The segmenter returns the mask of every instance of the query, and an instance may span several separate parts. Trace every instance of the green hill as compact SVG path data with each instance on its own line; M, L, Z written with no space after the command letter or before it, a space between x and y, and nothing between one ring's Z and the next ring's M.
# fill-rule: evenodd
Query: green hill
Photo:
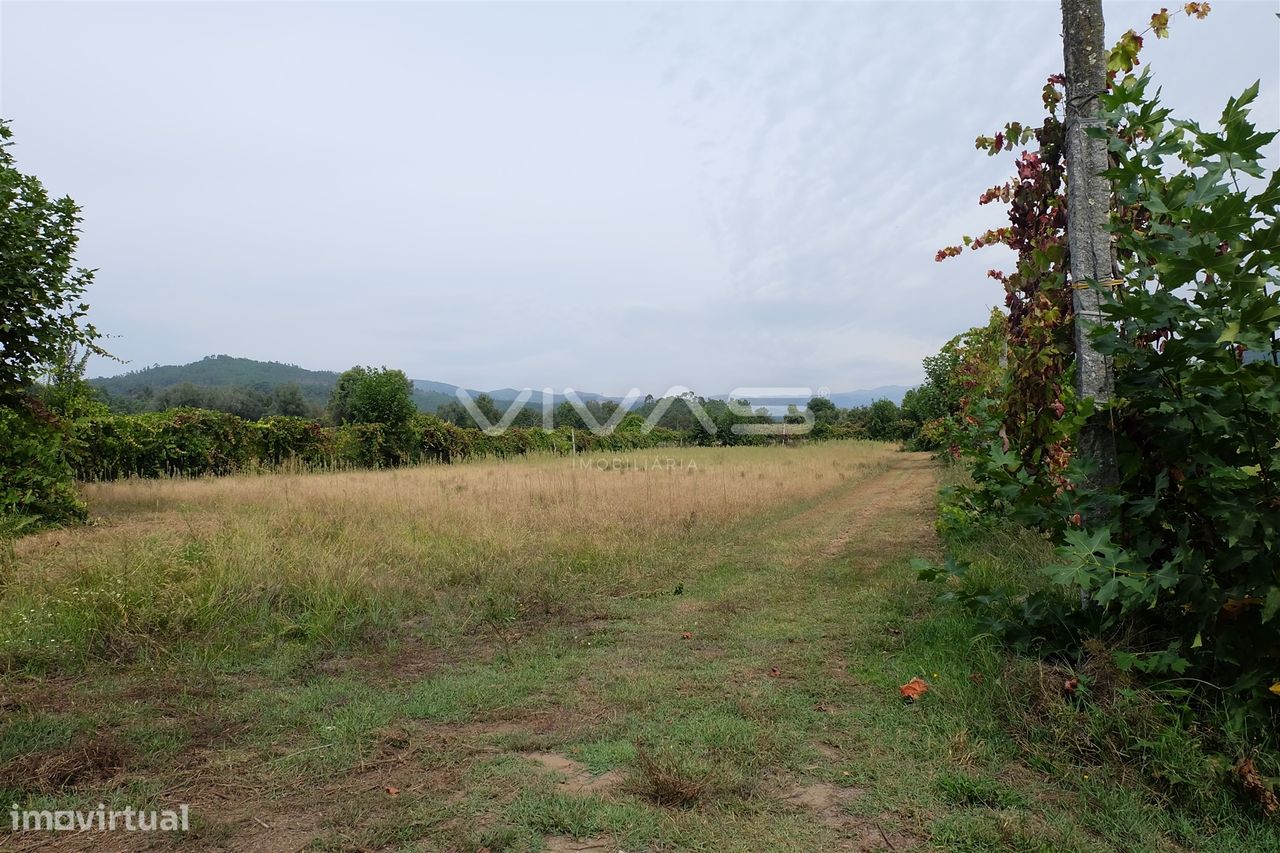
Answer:
M147 402L164 390L192 386L196 389L223 389L252 392L269 396L282 386L296 385L307 403L316 407L324 407L340 373L333 371L310 370L293 364L220 355L212 355L187 365L155 365L115 376L89 379L89 383L103 392L116 409L129 410L144 408ZM453 395L415 385L414 400L420 410L435 411L440 405L453 399Z
M339 373L331 371L314 371L290 364L220 355L210 355L199 361L184 365L157 365L115 376L90 379L90 384L114 395L129 395L149 388L156 390L187 383L209 387L243 387L266 391L284 384L295 383L301 388L323 388L325 397L336 382Z

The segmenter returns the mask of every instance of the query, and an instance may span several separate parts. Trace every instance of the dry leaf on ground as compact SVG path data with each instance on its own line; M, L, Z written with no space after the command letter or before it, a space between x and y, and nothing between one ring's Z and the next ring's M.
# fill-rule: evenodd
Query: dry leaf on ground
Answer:
M900 692L903 697L909 701L914 702L922 698L924 694L928 692L929 684L919 677L913 677L910 681L900 687Z

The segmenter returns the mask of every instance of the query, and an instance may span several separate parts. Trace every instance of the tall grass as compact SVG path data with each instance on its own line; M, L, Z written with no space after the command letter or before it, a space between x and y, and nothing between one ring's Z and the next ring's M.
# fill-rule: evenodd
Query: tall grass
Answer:
M71 669L96 659L206 658L245 663L290 645L312 655L394 635L407 620L445 632L570 612L587 606L595 595L643 594L663 587L680 568L682 548L776 506L812 499L886 462L893 449L878 444L837 442L793 448L701 448L565 458L550 457L392 470L94 483L82 487L95 524L19 539L0 597L0 670Z

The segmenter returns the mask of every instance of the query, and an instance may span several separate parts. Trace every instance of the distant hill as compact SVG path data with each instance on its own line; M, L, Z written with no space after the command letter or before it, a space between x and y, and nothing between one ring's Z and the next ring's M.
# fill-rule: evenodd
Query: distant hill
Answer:
M887 399L899 405L909 386L891 385L862 390L830 393L825 396L840 408L851 408L868 406L876 401ZM753 405L771 407L785 407L791 405L803 406L808 403L810 397L753 397L750 401ZM716 399L727 399L727 395L719 395Z
M187 365L155 365L115 376L90 379L90 384L114 394L128 394L149 387L155 390L185 383L213 387L239 386L267 390L283 384L294 383L304 388L310 386L332 388L338 377L338 372L309 370L296 365L270 361L260 361L223 355L212 355Z
M157 365L115 376L89 379L89 383L114 397L130 398L184 384L217 388L246 388L267 393L282 385L297 384L308 403L324 406L340 374L334 371L308 370L297 365L220 355L212 355L187 365ZM423 388L415 382L414 400L420 410L433 412L442 404L454 398L453 390L443 393L431 387ZM430 386L453 388L442 383L429 383Z
M186 384L214 388L246 388L268 394L281 385L297 384L307 402L323 407L339 376L339 372L310 370L297 365L220 355L212 355L187 365L155 365L115 376L89 379L90 384L117 398L138 398L172 387ZM421 411L436 411L442 404L456 400L458 386L432 380L414 380L414 402ZM831 401L842 408L868 405L881 398L900 403L907 386L883 386L878 388L829 394ZM751 402L757 405L785 406L789 404L804 405L808 398L762 398ZM503 388L486 392L498 403L515 400L521 391L513 388ZM577 392L583 402L611 400L621 402L622 397L611 397L589 392ZM541 391L534 391L526 405L541 406L544 398ZM565 400L563 394L554 394L552 402L557 405ZM483 392L467 389L474 396Z
M415 390L443 395L442 399L455 400L459 386L428 380L414 380ZM465 389L473 397L483 393L487 394L496 402L506 402L513 401L519 397L523 389L503 388L484 392L473 389ZM610 397L595 393L575 390L576 395L584 402L611 400L621 402L624 397ZM540 390L531 390L525 405L541 407L545 394ZM551 397L553 405L557 405L567 399L566 395L553 393Z
M889 385L866 390L857 390L830 394L829 397L835 405L841 408L850 408L869 405L877 400L886 399L890 400L896 404L900 404L906 392L910 390L909 386Z

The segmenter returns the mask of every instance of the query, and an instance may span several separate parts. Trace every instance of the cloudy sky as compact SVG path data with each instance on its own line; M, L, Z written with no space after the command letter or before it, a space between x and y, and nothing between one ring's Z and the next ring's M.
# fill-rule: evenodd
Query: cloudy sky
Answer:
M981 322L1001 293L983 273L1003 260L994 251L935 265L935 249L1000 221L1000 212L976 207L976 196L1010 169L972 149L973 138L1011 119L1035 120L1043 78L1061 69L1059 10L1052 2L634 3L229 2L5 3L0 3L0 115L12 121L19 164L86 209L80 261L101 271L90 293L93 319L128 365L95 364L90 373L109 373L223 353L337 370L359 363L401 367L411 376L479 387L566 386L610 393L685 385L710 394L741 386L786 385L842 390L919 381L919 361L959 330ZM1280 127L1280 27L1274 2L1219 1L1207 21L1176 19L1171 38L1145 50L1171 104L1187 116L1211 122L1227 96L1262 78L1259 125ZM1106 3L1109 36L1146 24L1154 3Z

